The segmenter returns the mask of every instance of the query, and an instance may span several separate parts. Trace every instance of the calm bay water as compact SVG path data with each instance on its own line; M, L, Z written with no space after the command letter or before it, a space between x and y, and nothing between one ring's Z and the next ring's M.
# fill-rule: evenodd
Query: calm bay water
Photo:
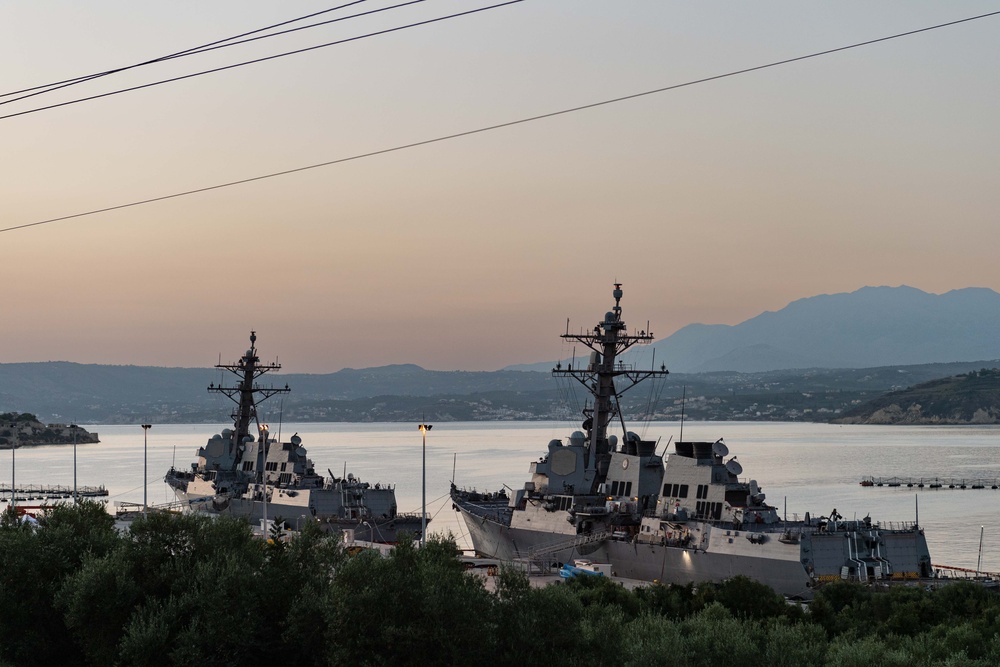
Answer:
M991 522L1000 499L1000 490L923 489L862 487L858 483L864 476L978 479L1000 479L1000 427L888 427L785 423L686 422L684 439L713 441L722 436L743 467L745 477L756 479L773 505L792 514L828 515L834 507L847 518L870 516L879 521L913 521L918 510L935 563L975 569L983 525L982 570L1000 572L1000 526ZM460 486L492 491L504 484L518 489L529 479L528 466L546 452L548 440L567 437L577 426L563 422L437 423L427 436L426 460L427 508L433 518L428 532L453 533L461 546L469 546L462 523L447 500L451 478ZM284 441L297 431L318 469L342 475L345 469L365 481L395 484L400 511L419 511L421 504L421 435L415 424L310 424L283 425L281 436ZM102 442L77 447L78 485L106 485L110 502L143 502L144 453L142 429L138 426L99 425L86 427L100 434ZM169 466L186 467L195 459L196 450L223 425L154 425L148 434L146 474L149 503L169 502L174 498L162 480ZM73 451L70 445L18 449L16 453L17 484L73 484ZM661 438L659 453L680 434L679 423L667 422L632 428L646 439ZM0 452L0 480L11 480L11 452Z

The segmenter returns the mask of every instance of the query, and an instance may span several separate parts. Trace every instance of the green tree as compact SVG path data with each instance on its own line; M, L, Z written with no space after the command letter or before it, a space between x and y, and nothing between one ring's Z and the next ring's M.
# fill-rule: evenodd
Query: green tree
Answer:
M113 520L106 512L102 503L83 502L78 505L59 505L50 509L35 528L20 520L9 509L0 521L0 557L4 565L0 573L0 658L14 664L57 664L68 666L83 664L83 651L75 641L55 603L57 593L65 580L79 570L87 559L101 556L113 550L120 539L113 526Z
M336 572L327 602L325 622L328 628L326 656L331 664L373 665L377 664L416 665L486 664L494 655L492 616L493 596L485 590L478 579L467 575L455 556L456 547L452 539L431 537L420 550L409 540L401 541L385 559L373 551L365 551L346 561Z

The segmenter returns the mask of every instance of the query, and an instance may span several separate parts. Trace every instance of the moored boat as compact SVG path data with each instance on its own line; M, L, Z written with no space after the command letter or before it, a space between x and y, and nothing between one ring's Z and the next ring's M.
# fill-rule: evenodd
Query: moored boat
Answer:
M257 355L255 331L250 333L251 346L237 363L215 366L234 374L240 381L232 386L210 384L208 391L228 396L236 405L232 414L233 426L213 436L197 451L197 459L188 470L169 469L164 479L185 507L192 511L241 516L255 523L263 519L282 520L294 528L308 521L317 522L328 531L352 530L355 541L394 543L403 531L420 537L422 521L420 514L398 512L393 485L365 483L348 472L339 477L328 471L328 477L318 473L299 436L295 434L285 443L271 436L268 425L259 421L257 408L261 402L274 395L289 392L290 388L263 387L257 382L261 375L281 369L279 364L261 362Z
M592 351L588 364L554 369L553 374L577 380L591 394L592 402L584 411L582 426L565 440L551 440L543 457L530 465L531 480L512 493L482 494L451 487L452 504L466 522L474 548L481 556L547 565L569 563L581 556L610 563L615 574L624 578L685 584L721 580L741 574L767 584L787 597L810 598L817 585L834 580L884 581L917 579L933 575L925 536L917 521L891 524L866 519L847 521L834 509L829 515L789 520L768 503L757 481L744 478L742 467L721 439L714 442L677 441L667 458L657 452L657 443L627 430L619 401L621 394L642 381L667 376L666 368L639 370L621 360L620 355L634 345L651 342L652 334L646 331L629 333L621 316L621 284L615 284L613 309L592 330L562 336L587 346ZM620 426L621 437L609 431Z

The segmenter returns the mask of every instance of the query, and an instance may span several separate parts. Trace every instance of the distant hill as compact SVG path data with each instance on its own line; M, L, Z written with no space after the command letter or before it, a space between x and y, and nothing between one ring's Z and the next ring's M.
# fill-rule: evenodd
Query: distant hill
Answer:
M261 417L272 422L282 417L287 422L352 422L428 420L437 421L501 420L576 420L584 403L583 389L575 381L557 380L548 373L505 371L473 373L431 371L412 365L395 365L368 369L350 369L323 375L296 374L264 376L261 385L290 386L291 393L263 403ZM688 420L825 421L886 392L932 380L993 366L992 362L976 361L857 369L807 369L744 373L729 371L695 374L672 373L661 381L649 381L622 397L627 420L677 420L684 409ZM54 362L30 364L0 364L0 411L32 411L45 421L107 424L170 423L225 423L233 407L227 398L206 391L208 384L221 381L219 370L124 366L104 366Z
M99 442L98 434L89 432L78 425L58 424L42 424L35 415L28 413L7 412L0 414L0 448L8 449L39 445L66 444L82 444Z
M233 406L225 397L207 392L209 383L230 382L235 378L214 368L174 368L80 364L65 362L0 364L0 411L31 411L49 420L97 423L137 423L147 419L163 422L225 422ZM295 419L297 407L319 402L360 400L378 396L423 397L456 394L550 391L555 389L550 374L506 371L492 372L429 371L415 365L393 365L366 369L346 369L330 374L268 374L261 379L262 385L291 386L292 392L280 402L274 399L265 404L269 419L276 418L280 406L284 405L286 418Z
M934 380L901 390L891 392L847 411L833 423L867 424L1000 424L1000 369L983 369L964 374Z
M629 360L641 366L649 365L653 349L657 365L662 360L672 372L695 373L718 371L758 372L793 368L856 368L1000 359L1000 294L987 288L966 288L935 295L908 286L894 287L864 287L854 292L816 296L797 300L777 312L766 312L735 326L691 324L662 340L629 353Z

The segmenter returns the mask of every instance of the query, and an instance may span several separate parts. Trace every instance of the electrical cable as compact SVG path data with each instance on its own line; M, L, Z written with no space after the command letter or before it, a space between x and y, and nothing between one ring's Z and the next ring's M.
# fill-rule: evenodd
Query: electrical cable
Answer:
M730 77L869 45L975 20L999 15L999 11L866 41L747 68L587 104L424 140L280 171L136 201L4 228L0 228L0 233L29 228L167 200L277 177L362 159L483 133L595 108Z
M398 4L298 27L245 39L241 38L278 27L348 7L367 0L354 0L354 1L332 8L247 32L227 38L131 65L62 81L0 94L0 98L33 91L38 91L31 94L4 101L0 101L0 105L8 104L109 75L152 64L192 55L196 55L220 49L287 34L373 14L379 13L406 6L421 3L427 0L410 0Z
M265 62L292 55L302 54L323 48L334 46L421 26L485 11L522 2L526 0L509 0L500 3L404 25L343 39L254 59L143 84L30 109L0 116L0 120L27 115L39 112L135 91L233 69L243 66Z

